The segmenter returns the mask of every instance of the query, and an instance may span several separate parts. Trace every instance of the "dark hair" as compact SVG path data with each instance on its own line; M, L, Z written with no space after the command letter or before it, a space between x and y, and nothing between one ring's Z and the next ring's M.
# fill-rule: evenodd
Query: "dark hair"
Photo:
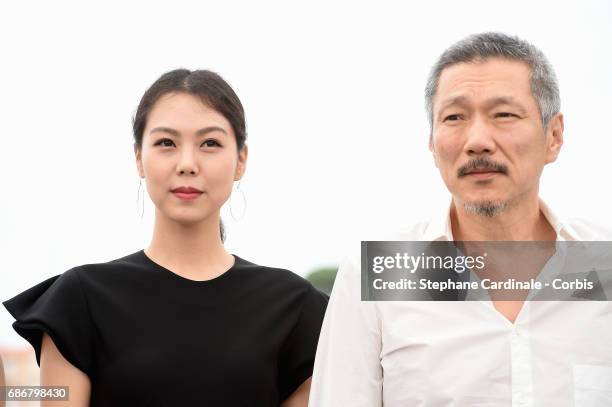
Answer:
M226 81L217 74L211 71L205 70L190 71L186 69L177 69L165 73L148 88L141 99L133 119L133 133L135 144L138 148L142 147L143 132L146 125L147 118L152 108L159 98L167 93L179 92L191 94L200 98L203 103L222 114L231 125L235 135L238 151L242 149L246 140L246 127L244 109L237 95Z
M235 136L238 151L241 151L245 144L247 134L244 110L239 98L227 82L220 75L208 70L198 70L176 69L165 73L148 88L142 97L132 120L134 144L138 149L142 148L143 135L149 113L160 97L169 93L187 93L199 97L204 104L219 112L227 119L231 126ZM226 240L222 221L220 227L221 240Z

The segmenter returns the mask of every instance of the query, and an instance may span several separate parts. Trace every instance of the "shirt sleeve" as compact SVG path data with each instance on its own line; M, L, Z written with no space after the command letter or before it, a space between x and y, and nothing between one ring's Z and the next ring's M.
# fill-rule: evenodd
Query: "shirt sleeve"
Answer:
M84 373L91 377L92 369L92 346L91 323L86 300L80 285L77 269L73 268L60 275L48 279L4 302L3 305L16 320L12 325L16 332L25 339L33 346L36 356L36 361L39 366L43 333L47 333L65 359Z
M306 380L312 376L314 362L319 334L329 297L309 284L308 290L304 297L298 319L281 351L279 385L281 400L285 400Z
M356 262L347 258L340 265L332 291L320 335L316 357L309 401L309 407L329 407L340 406L363 407L381 407L383 375L380 358L381 352L381 329L375 302L361 301L360 268Z

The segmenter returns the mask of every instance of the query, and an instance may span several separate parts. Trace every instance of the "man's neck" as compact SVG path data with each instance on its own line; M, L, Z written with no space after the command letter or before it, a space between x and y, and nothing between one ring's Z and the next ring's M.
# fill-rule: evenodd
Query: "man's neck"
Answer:
M459 204L453 199L450 213L453 237L457 241L539 241L556 240L556 233L541 210L537 197L531 201L509 206L500 213L492 217L475 214L465 209L463 205Z

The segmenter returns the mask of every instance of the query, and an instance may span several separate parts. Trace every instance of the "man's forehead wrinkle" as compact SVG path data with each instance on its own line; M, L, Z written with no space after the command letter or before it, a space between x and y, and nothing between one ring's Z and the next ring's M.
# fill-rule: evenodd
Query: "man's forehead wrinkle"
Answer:
M484 86L476 85L472 83L461 83L457 86L442 90L433 101L439 109L455 104L469 104L473 102L491 103L495 102L498 104L502 102L514 103L518 103L522 96L522 92L518 92L516 87L512 88L502 83L489 84Z
M455 94L464 93L470 96L473 96L484 91L488 91L492 89L508 88L510 85L508 81L498 79L494 80L490 78L455 78L445 85L442 82L440 87L441 93L457 93Z
M438 85L438 90L448 87L452 88L461 84L481 86L486 85L491 85L497 83L511 83L519 80L529 82L529 68L526 66L522 69L517 70L517 66L512 62L504 61L500 64L495 61L490 61L479 66L467 64L459 64L447 67L441 73Z
M434 102L444 103L451 99L458 99L462 97L465 99L471 99L477 97L483 92L487 92L494 88L499 87L500 83L499 81L493 81L489 78L473 78L457 77L455 78L449 78L446 82L441 81L437 94L435 95ZM458 101L464 102L467 100L459 100Z

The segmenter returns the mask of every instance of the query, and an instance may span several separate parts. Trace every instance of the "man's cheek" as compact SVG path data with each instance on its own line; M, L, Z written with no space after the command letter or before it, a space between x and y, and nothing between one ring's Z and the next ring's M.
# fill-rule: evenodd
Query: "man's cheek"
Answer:
M440 148L437 152L436 159L437 165L440 170L443 174L450 172L452 168L455 161L456 154L454 149L446 148Z

